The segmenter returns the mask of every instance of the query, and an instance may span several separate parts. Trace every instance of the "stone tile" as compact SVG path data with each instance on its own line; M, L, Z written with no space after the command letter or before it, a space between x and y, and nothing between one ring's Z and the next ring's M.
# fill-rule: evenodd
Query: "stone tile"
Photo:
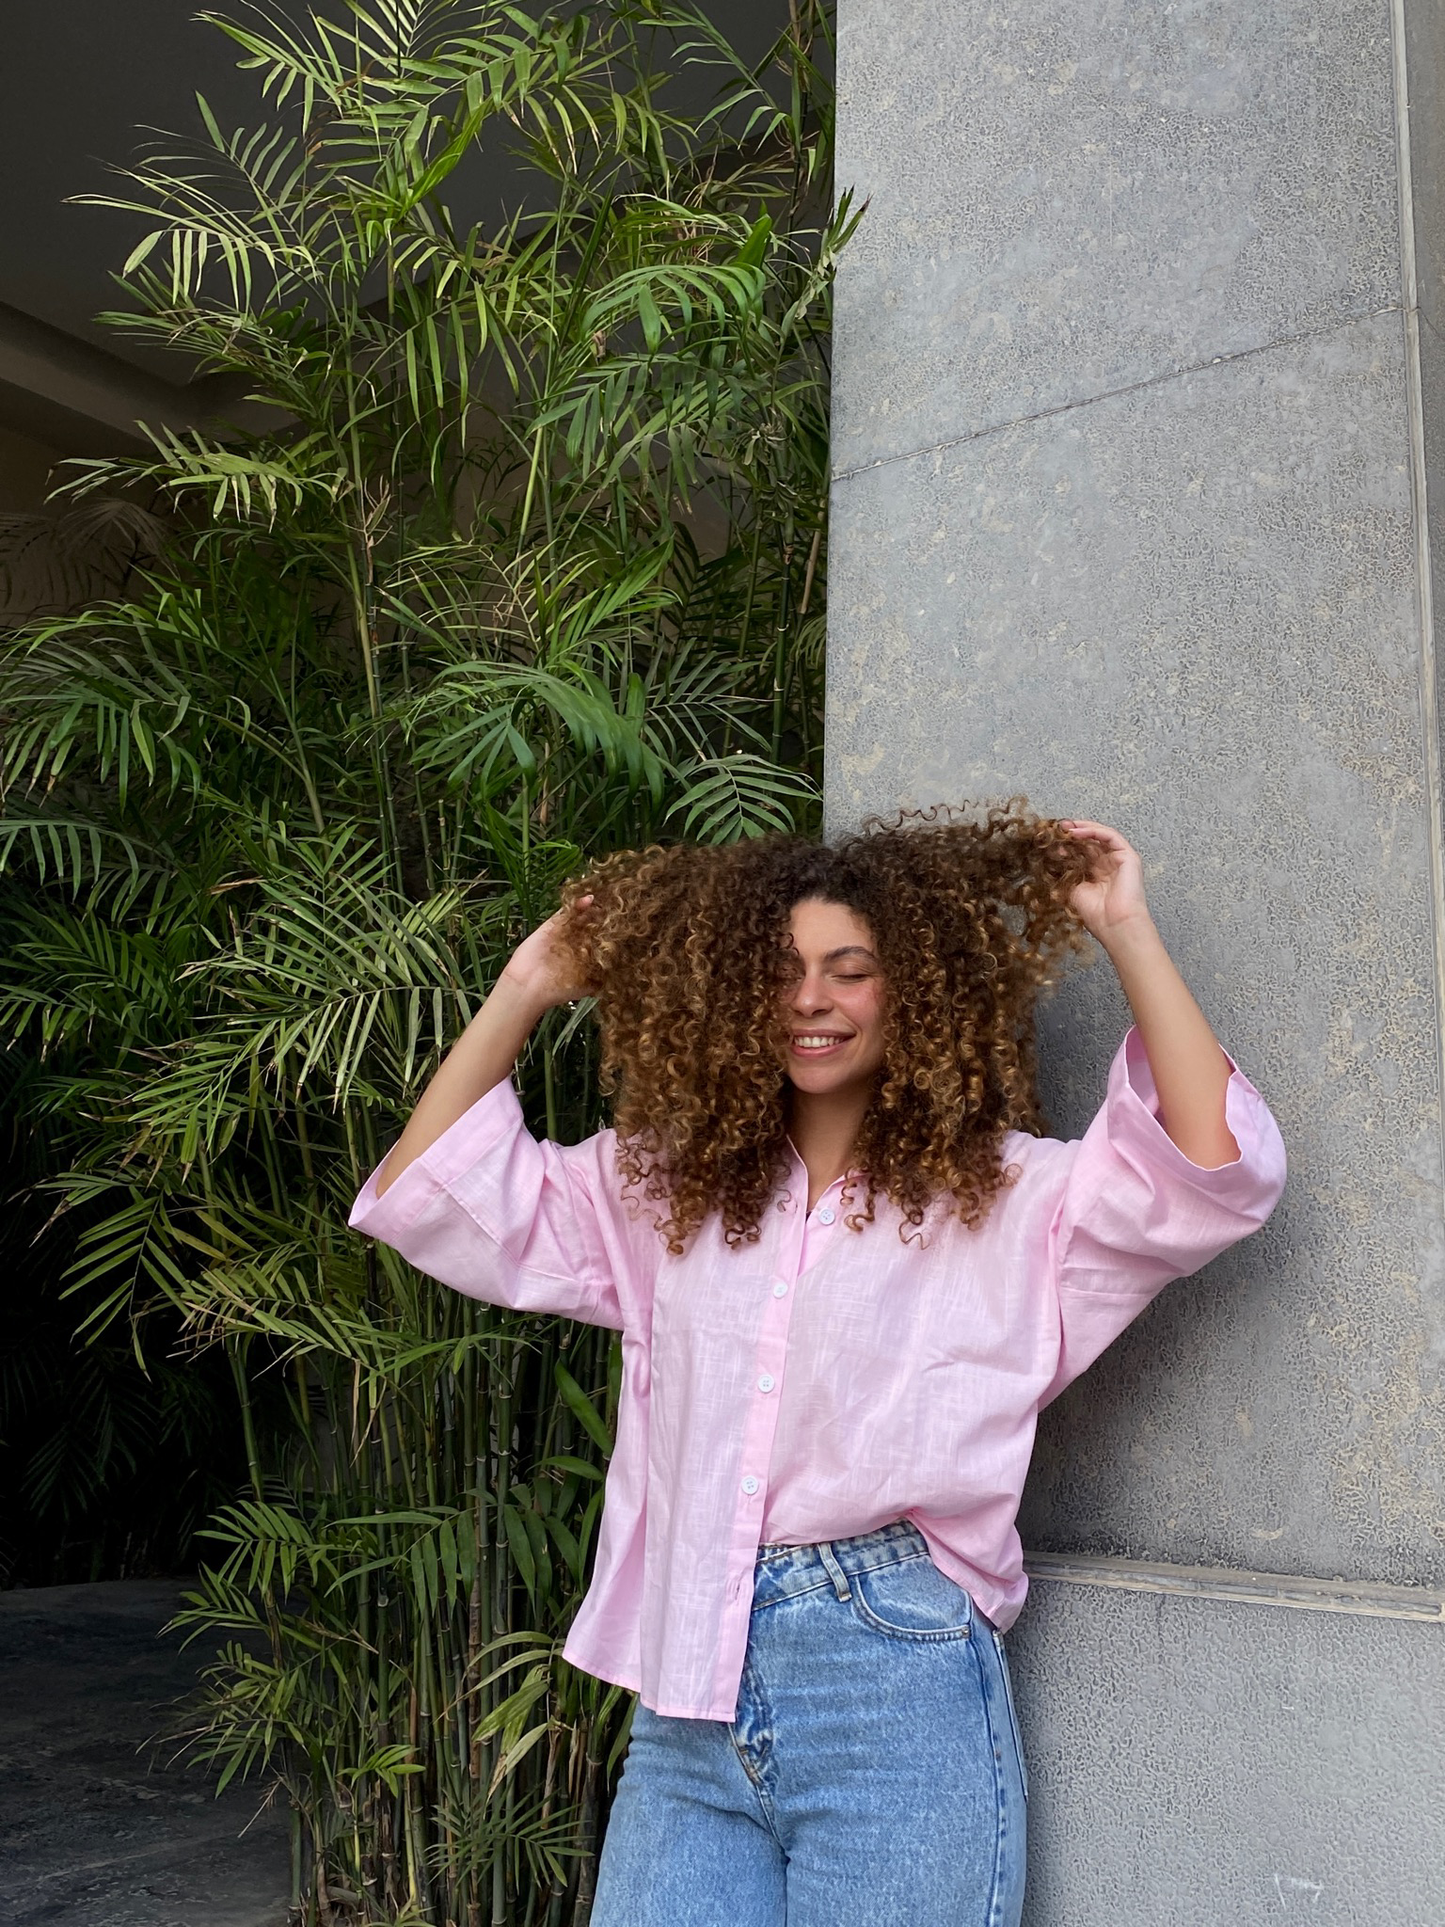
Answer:
M1114 820L1144 851L1156 915L1206 1009L1275 1107L1293 1154L1290 1192L1266 1232L1161 1300L1045 1418L1024 1518L1026 1543L1210 1564L1431 1584L1445 1569L1445 1318L1440 1100L1426 786L1400 315L1390 314L841 481L834 490L827 792L833 826L903 804L1026 793L1041 810ZM1106 965L1081 974L1045 1012L1046 1094L1065 1134L1087 1121L1125 1017Z
M181 1586L165 1582L121 1582L0 1593L0 1916L17 1927L280 1927L288 1919L289 1857L286 1814L274 1807L258 1813L259 1793L234 1783L218 1800L211 1777L176 1760L174 1748L148 1744L175 1722L177 1706L194 1690L205 1657L204 1642L187 1649L161 1630L180 1605Z
M1024 7L854 3L840 10L838 182L872 198L837 288L834 465L843 471L1223 356L1315 331L1400 299L1389 0L1192 0L1169 6L1154 0L1036 0ZM1427 0L1409 0L1422 22Z
M1434 1625L1119 1592L1040 1582L1008 1642L1031 1778L1029 1884L1024 1927L1118 1927L1124 1920L1192 1927L1308 1922L1330 1927L1422 1927L1439 1919L1445 1884L1444 1779L1437 1713L1445 1698L1445 1641Z

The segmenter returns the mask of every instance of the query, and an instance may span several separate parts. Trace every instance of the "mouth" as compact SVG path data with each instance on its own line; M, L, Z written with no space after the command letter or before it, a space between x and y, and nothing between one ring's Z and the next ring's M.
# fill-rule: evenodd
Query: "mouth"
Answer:
M852 1038L853 1034L815 1030L790 1034L790 1051L793 1056L815 1060L837 1054Z

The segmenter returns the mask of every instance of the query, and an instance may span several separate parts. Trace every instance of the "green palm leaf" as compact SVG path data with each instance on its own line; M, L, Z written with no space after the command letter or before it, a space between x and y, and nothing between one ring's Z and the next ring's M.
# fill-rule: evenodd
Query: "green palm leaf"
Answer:
M704 841L722 843L797 829L800 812L817 801L817 789L804 774L781 769L755 752L737 750L726 756L702 760L684 774L684 786L669 810L669 819L680 817L685 834Z

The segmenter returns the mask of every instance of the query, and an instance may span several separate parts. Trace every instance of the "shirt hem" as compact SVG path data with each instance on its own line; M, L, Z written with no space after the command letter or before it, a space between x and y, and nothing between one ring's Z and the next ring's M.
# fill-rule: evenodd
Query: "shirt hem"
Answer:
M736 1702L721 1710L715 1708L705 1709L668 1703L656 1704L643 1691L638 1669L607 1666L584 1658L564 1647L564 1659L591 1676L636 1694L645 1707L660 1717L732 1723L736 1716Z

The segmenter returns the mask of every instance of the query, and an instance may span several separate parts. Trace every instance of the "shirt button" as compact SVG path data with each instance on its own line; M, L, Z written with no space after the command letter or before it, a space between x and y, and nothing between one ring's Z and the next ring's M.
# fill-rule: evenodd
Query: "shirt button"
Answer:
M742 1491L749 1496L755 1495L759 1488L759 1480L750 1474L741 1481Z
M758 1379L757 1383L759 1391L766 1393L774 1389L775 1379L770 1374L762 1374Z
M773 1294L775 1298L781 1298L787 1295L788 1287L787 1282L779 1281L772 1286Z
M819 1221L825 1225L831 1225L835 1220L835 1211L830 1207L824 1206L817 1214Z

